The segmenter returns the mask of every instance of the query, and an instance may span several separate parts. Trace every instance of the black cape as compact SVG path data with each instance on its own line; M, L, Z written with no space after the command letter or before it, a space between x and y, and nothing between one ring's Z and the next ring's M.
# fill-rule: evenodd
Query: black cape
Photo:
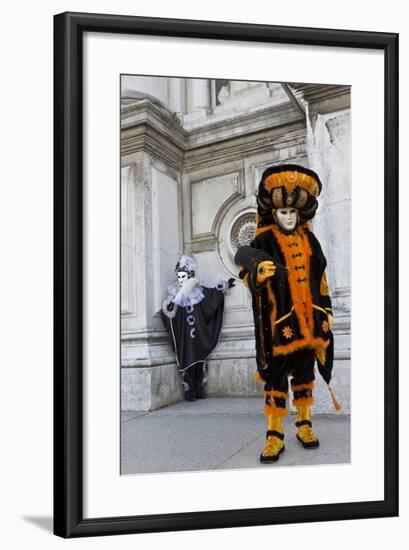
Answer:
M208 356L217 344L220 336L223 321L224 301L224 295L223 291L213 288L202 287L204 298L197 304L185 307L177 306L176 314L172 316L173 311L168 315L161 311L162 321L168 333L171 344L176 357L176 361L180 372L184 371L195 364L205 361Z

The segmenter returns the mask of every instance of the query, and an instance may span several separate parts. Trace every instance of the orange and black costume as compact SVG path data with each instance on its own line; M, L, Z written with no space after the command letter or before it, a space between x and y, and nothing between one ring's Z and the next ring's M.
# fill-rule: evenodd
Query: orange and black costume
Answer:
M251 291L256 343L257 379L264 382L265 400L264 414L269 418L267 438L273 436L283 441L284 436L281 424L275 420L287 415L288 376L291 376L291 387L293 394L293 404L299 409L307 407L305 411L297 417L297 428L311 426L309 407L313 404L314 370L315 360L324 379L329 385L333 364L333 335L331 330L332 308L325 271L327 263L319 242L308 226L317 208L317 197L321 190L321 183L316 173L296 165L284 165L266 170L261 179L258 196L258 211L256 236L249 246L239 247L234 260L241 267L239 276ZM299 222L293 232L286 232L276 221L273 210L286 207L297 209ZM256 281L259 263L272 260L276 268L274 275L260 284ZM310 445L302 441L304 446L318 446L318 440L311 437ZM279 452L273 449L271 461L277 459ZM280 451L285 449L282 443L277 447Z
M275 225L263 230L252 242L250 247L241 247L236 254L236 260L242 267L239 275L251 289L257 353L256 357L259 376L267 385L281 392L288 392L287 367L290 363L295 385L310 384L314 379L313 369L315 357L317 355L319 368L328 383L331 377L333 353L332 333L329 327L328 315L333 313L325 275L326 261L318 240L309 229L299 226L293 233L286 235ZM275 263L277 269L274 277L268 278L263 285L257 285L255 264L252 249L261 251Z

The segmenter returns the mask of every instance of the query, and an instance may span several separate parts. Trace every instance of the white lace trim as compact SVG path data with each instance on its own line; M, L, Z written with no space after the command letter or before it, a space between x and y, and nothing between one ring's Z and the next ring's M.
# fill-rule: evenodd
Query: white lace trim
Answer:
M183 295L179 294L180 288L177 284L172 285L168 287L168 296L165 302L168 301L168 303L171 301L175 302L178 306L182 307L186 307L193 306L201 302L204 297L203 288L199 282L198 282L193 289L188 295Z

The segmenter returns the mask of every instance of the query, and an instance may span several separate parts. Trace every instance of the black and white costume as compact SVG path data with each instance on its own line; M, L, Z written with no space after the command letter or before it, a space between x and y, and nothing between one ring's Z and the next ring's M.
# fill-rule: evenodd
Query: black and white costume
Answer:
M186 400L193 400L206 397L204 386L207 381L206 375L207 369L205 363L206 359L217 344L220 336L223 321L224 301L224 292L234 284L234 280L222 281L213 288L206 287L194 277L196 265L192 259L186 256L182 256L175 269L179 280L168 288L168 294L162 306L161 316L165 327L168 333L175 356L178 369L183 379L182 384Z

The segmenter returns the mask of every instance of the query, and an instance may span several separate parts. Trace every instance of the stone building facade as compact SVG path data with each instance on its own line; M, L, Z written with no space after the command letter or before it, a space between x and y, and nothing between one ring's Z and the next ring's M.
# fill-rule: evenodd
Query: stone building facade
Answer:
M198 264L198 277L211 287L220 278L237 277L238 270L233 261L235 249L252 238L255 226L256 192L261 174L266 167L281 163L297 163L317 170L323 183L323 191L313 227L329 260L328 277L334 305L335 362L333 387L345 413L349 412L350 380L350 289L351 216L350 87L344 86L152 77L122 76L121 91L121 399L123 410L152 410L182 399L180 380L173 355L159 313L168 285L174 281L174 266L182 253L193 256ZM247 396L262 394L262 387L252 379L255 368L254 332L249 291L239 280L226 299L223 331L219 344L209 358L208 391L209 396ZM315 412L333 412L331 401L318 375Z

